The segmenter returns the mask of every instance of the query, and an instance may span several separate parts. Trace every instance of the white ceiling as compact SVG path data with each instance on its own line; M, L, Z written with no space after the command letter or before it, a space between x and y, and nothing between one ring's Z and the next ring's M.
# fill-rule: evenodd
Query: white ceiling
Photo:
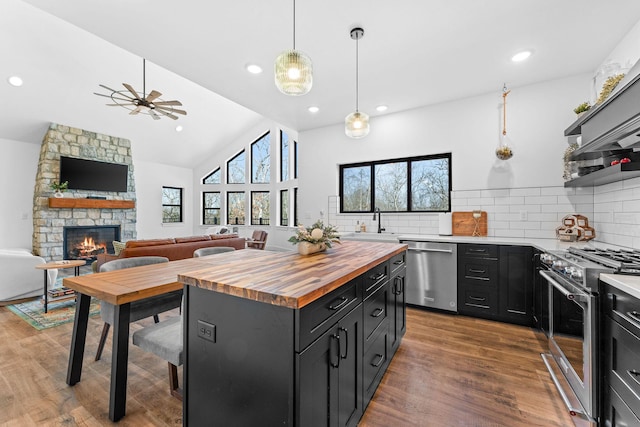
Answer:
M314 86L310 93L301 97L284 96L273 84L273 62L281 50L292 48L292 0L239 0L222 2L207 0L2 0L0 7L0 79L19 74L26 82L20 89L0 83L0 138L39 143L50 121L132 139L136 156L145 160L190 168L266 116L298 132L341 122L355 107L355 42L348 36L352 26L363 26L366 35L360 42L360 110L371 114L375 133L375 116L490 92L500 92L505 82L510 88L576 74L594 72L625 34L640 20L640 3L636 0L407 0L326 0L322 1L296 0L296 47L309 55L314 63ZM121 90L123 81L142 89L142 57L147 58L146 89L162 91L164 100L179 99L189 114L175 121L166 118L156 121L145 115L129 116L123 108L104 106L109 100L92 94L105 92L98 83ZM524 63L511 63L510 56L523 49L534 49L534 55ZM257 76L244 71L248 62L260 65L265 71ZM377 113L374 108L381 103L389 106L387 113ZM320 112L312 114L306 110L309 105L319 106ZM179 134L173 130L178 123L186 129Z

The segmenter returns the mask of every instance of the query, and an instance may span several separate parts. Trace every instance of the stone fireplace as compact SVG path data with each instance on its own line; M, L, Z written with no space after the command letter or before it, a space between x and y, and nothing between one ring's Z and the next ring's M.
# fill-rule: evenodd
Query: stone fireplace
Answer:
M106 251L113 253L112 240L130 240L136 238L136 198L134 172L131 151L131 144L129 140L52 123L43 138L34 189L33 228L33 253L49 260L71 259L68 252L80 249L64 248L65 228L72 227L79 229L86 227L100 227L107 226L118 229L118 239L110 237L105 239ZM128 165L128 185L127 192L100 192L100 196L107 199L92 204L89 197L96 196L95 192L80 190L70 190L64 193L64 199L56 199L58 203L52 203L53 191L50 187L51 183L59 181L60 156L64 156L124 164ZM114 201L129 201L131 206L122 207ZM79 203L59 203L60 200Z
M97 259L98 255L104 253L114 254L113 241L120 241L120 226L102 225L104 226L67 226L63 227L63 258L73 260L85 260L88 264Z

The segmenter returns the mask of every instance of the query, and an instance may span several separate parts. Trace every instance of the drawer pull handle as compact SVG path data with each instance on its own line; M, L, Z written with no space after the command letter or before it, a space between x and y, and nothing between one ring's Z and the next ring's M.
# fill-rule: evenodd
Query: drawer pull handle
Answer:
M331 343L335 342L333 340L337 341L337 363L332 360L334 352L330 350L330 363L333 368L338 368L340 363L340 336L332 333L331 338ZM331 347L333 347L332 344Z
M387 275L383 272L376 275L371 275L370 278L371 280L376 281L383 279Z
M627 374L633 379L636 384L640 385L640 380L638 377L640 376L640 372L639 372L634 369L630 370L627 370Z
M394 265L402 265L404 264L404 260L396 260L394 263Z
M476 301L484 301L487 299L485 298L471 296L469 296L469 299Z
M626 316L622 315L622 313L618 312L623 317L635 326L636 328L640 328L640 313L634 310L635 311L630 311L626 312ZM612 311L616 311L615 309Z
M373 362L372 360L371 365L371 366L378 367L385 361L384 355L380 354L376 354L376 357L380 358L377 361Z
M343 327L340 327L339 330L344 332L345 334L345 350L344 355L342 352L340 347L340 358L342 359L346 359L348 355L348 346L349 342L348 335L348 330ZM340 346L341 348L341 344L340 337L338 337Z
M486 249L479 249L469 248L468 252L485 253L486 251Z
M377 318L381 316L385 311L383 308L378 308L375 310L369 315L372 317Z
M484 273L487 271L483 269L482 270L478 269L477 269L469 269L469 272L474 273Z
M348 298L343 296L333 301L330 304L328 308L331 310L337 310L339 309L349 302Z
M398 295L402 294L403 290L404 277L402 276L397 276L394 278L394 282L392 292L394 295Z

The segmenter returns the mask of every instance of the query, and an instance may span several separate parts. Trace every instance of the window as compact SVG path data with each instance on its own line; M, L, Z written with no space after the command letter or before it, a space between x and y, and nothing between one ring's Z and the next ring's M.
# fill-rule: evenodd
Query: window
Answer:
M289 226L289 190L280 190L280 226Z
M237 225L245 225L245 192L227 192L227 223Z
M286 182L289 178L289 143L289 138L287 133L280 131L281 138L280 155L281 162L280 163L281 170L280 171L280 178L281 182Z
M298 177L298 145L297 141L294 141L294 179L297 179Z
M178 223L182 222L182 188L168 187L162 186L162 209L163 223Z
M293 191L293 195L294 199L293 202L294 214L293 219L294 217L294 224L292 225L296 226L299 224L298 217L298 188L294 188Z
M241 184L245 183L245 151L243 150L237 154L237 155L227 162L227 184Z
M252 168L251 183L270 183L270 133L268 132L253 143L251 145L251 164Z
M220 168L217 168L203 179L202 183L205 184L220 184L221 182L221 172Z
M203 225L218 225L221 223L220 218L220 214L221 196L220 192L203 192Z
M396 159L340 166L340 212L372 212L377 209L388 212L450 212L451 170L451 153L400 159Z
M270 193L267 191L251 191L251 225L269 225L270 211Z

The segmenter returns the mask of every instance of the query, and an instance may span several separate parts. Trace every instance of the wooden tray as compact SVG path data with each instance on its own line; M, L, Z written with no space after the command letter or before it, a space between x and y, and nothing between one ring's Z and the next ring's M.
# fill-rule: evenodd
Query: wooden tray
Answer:
M473 211L467 212L452 212L452 236L473 236L476 228L476 220L473 216ZM481 216L478 220L478 233L475 235L482 236L487 236L488 232L487 217L487 211L480 211Z

